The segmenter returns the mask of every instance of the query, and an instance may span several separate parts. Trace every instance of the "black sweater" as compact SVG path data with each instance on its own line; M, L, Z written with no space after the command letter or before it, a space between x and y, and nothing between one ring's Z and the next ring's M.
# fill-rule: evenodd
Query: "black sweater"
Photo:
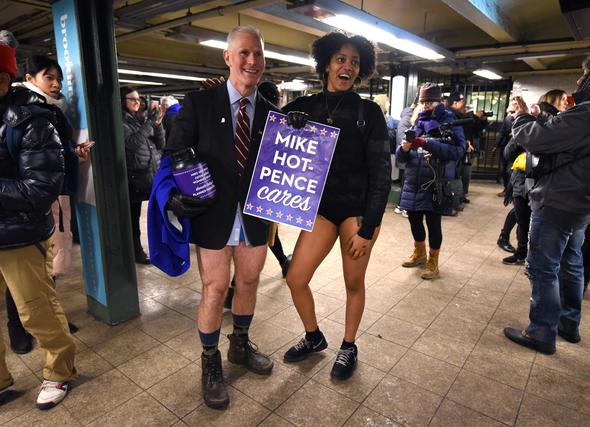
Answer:
M323 93L299 98L284 107L284 111L303 111L310 115L310 120L326 124L329 116L333 121L333 125L341 130L323 193L321 204L336 207L364 208L363 222L358 234L365 239L371 239L376 227L380 225L389 195L391 182L391 163L386 122L379 106L373 102L361 99L359 95L353 92L337 93ZM364 127L358 126L360 103L362 103Z

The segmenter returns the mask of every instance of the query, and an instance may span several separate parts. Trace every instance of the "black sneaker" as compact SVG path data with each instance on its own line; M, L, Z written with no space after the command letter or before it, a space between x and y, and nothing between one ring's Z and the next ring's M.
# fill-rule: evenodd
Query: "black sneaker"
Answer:
M503 259L502 262L503 264L512 265L523 265L525 261L525 258L520 258L515 254L512 255Z
M331 377L336 379L343 380L348 379L353 373L357 364L358 350L354 343L352 347L344 348L340 348L337 354L336 360L332 368L331 373Z
M510 243L509 239L501 234L497 241L497 245L503 250L510 253L515 253L516 251L514 247Z
M314 343L307 340L304 336L298 343L293 346L285 353L284 357L284 361L288 363L295 362L303 360L307 358L309 354L321 351L327 348L328 344L323 334L320 331L321 338L318 342Z

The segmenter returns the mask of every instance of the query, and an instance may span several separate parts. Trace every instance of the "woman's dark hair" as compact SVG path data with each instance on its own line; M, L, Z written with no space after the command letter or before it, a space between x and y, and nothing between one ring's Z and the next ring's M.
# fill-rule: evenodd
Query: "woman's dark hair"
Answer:
M556 101L560 100L561 97L567 93L563 90L559 89L554 89L549 91L540 97L538 103L545 102L550 103L548 104L554 105Z
M63 73L61 68L59 64L56 60L50 58L44 55L32 55L27 59L26 66L26 73L34 76L38 73L44 71L48 71L54 68L57 70L59 79L63 79Z
M312 47L312 55L316 62L316 71L324 84L327 80L326 68L330 62L333 55L338 52L343 45L350 44L359 52L360 62L359 79L363 80L373 74L376 66L376 58L375 49L372 43L364 37L358 35L349 37L342 33L338 32L331 32L313 42Z
M137 88L132 86L125 86L127 87L122 87L120 88L120 92L121 106L123 111L125 111L129 112L126 106L126 96L132 92L137 91Z
M277 85L271 81L264 81L259 84L258 89L262 96L276 106L278 106L280 95Z

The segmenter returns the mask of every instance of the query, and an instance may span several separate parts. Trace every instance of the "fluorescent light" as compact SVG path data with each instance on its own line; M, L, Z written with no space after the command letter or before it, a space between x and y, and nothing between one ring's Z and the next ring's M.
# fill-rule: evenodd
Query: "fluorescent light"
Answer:
M315 67L316 63L314 60L308 57L302 57L294 55L286 54L265 49L264 54L266 58L277 59L282 61ZM226 50L227 48L227 43L223 41L215 40L207 40L199 43L205 46Z
M160 82L146 81L139 80L123 79L118 79L119 83L126 83L140 85L149 85L162 86L165 84Z
M180 80L199 81L203 81L207 80L206 78L189 76L183 75L163 73L142 71L126 69L118 69L118 73L123 74L127 74L141 76L159 77L164 78L175 79Z
M278 85L279 90L294 91L301 92L299 91L304 91L307 89L307 85L301 80L294 80L292 81L286 82L282 82L282 83Z
M391 79L391 77L389 76L382 76L381 78L384 80L390 81Z
M210 39L212 40L208 40L200 42L200 44L206 46L225 50L227 47L227 42L223 41L216 40Z
M385 44L394 48L423 58L432 60L445 58L444 56L429 48L412 41L405 39L398 38L393 34L378 27L346 15L334 15L322 19L322 22L345 31L364 36L373 41Z
M502 79L502 76L501 76L494 72L488 69L480 69L473 71L473 75L474 74L487 79L496 80Z

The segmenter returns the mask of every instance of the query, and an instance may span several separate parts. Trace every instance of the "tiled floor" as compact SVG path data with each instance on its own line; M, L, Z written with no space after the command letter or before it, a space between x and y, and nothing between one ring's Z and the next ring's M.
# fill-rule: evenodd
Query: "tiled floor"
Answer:
M253 340L276 361L272 376L263 379L223 360L230 387L231 407L223 412L209 409L203 404L200 386L200 352L195 325L196 307L201 297L195 262L190 273L173 280L153 267L137 267L142 316L120 326L109 327L88 316L81 283L81 266L79 252L69 279L58 282L58 293L68 317L81 328L75 336L78 347L77 365L81 377L63 404L45 414L33 408L42 365L40 349L20 358L10 353L7 358L20 396L0 408L0 424L13 425L193 425L197 426L380 425L573 425L590 425L590 308L586 297L582 327L582 342L576 346L559 339L557 355L547 357L517 346L503 337L502 328L507 325L525 326L528 314L529 284L520 267L502 265L500 259L506 255L495 244L507 210L495 194L499 189L497 185L476 183L472 185L471 203L458 218L444 218L441 278L431 282L421 281L418 270L400 268L400 261L410 253L412 245L408 222L388 207L367 275L366 309L358 337L360 360L356 374L346 382L333 382L328 375L343 334L345 297L339 252L335 249L320 267L312 282L320 325L330 344L328 350L298 364L283 364L282 353L301 337L302 327L277 263L270 252L259 287L258 305L251 334ZM281 226L280 234L287 253L292 249L298 232ZM230 313L224 313L223 334L231 331ZM227 350L227 340L222 337L222 354ZM4 326L6 317L2 311L0 321Z

